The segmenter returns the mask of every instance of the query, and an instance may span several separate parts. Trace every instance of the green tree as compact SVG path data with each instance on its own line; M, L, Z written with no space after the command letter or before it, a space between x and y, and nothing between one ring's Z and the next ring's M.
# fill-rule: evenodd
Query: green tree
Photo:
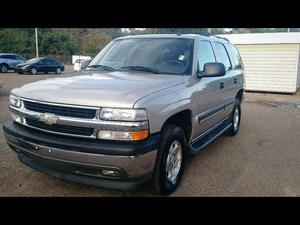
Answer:
M84 36L81 42L80 50L80 54L85 55L89 55L93 57L97 54L98 54L101 49L107 44L111 41L112 37L106 34L102 33L103 34L88 33L88 34Z
M41 56L45 56L55 58L62 60L70 60L70 56L79 52L79 48L80 46L78 44L71 41L70 35L68 32L60 31L62 32L52 31L43 31L43 29L40 33L39 44L39 51Z

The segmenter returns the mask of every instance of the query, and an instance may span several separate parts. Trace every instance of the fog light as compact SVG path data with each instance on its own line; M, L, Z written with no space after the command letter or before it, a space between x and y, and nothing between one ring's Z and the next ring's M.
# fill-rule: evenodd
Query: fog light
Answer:
M23 117L20 116L16 114L12 113L11 114L12 118L15 122L20 123L22 124L23 122Z
M102 175L107 176L112 176L116 177L120 176L120 173L119 172L114 170L102 169Z
M98 130L97 137L98 139L115 140L131 140L135 141L138 140L142 140L146 139L149 135L149 131L148 130L144 131L132 132L118 131L114 131L100 130L99 132Z

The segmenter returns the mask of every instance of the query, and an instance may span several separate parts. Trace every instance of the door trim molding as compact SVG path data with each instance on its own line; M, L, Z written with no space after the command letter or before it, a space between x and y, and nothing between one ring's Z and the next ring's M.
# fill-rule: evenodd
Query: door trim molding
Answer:
M218 106L214 108L208 110L197 115L196 117L198 120L199 124L200 124L213 117L224 111L229 108L233 103L234 105L234 101L232 100L233 101L229 101L224 104Z

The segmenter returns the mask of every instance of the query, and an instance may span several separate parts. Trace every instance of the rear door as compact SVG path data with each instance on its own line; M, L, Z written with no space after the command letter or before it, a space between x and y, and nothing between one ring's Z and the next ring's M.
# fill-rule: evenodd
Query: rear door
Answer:
M223 114L223 118L224 117L228 116L231 112L233 108L235 97L235 87L234 89L235 82L236 72L233 65L231 61L227 50L224 43L219 42L215 42L215 46L217 53L218 58L218 62L223 63L226 69L226 74L222 79L222 85L220 89L220 93L225 109Z
M38 72L48 72L48 68L47 59L41 59L37 64L37 68Z
M237 49L233 44L228 43L225 45L227 49L232 63L233 69L233 71L231 79L228 84L228 86L231 86L231 93L228 93L228 95L236 95L236 94L243 85L243 73L244 73L242 60L239 53Z
M49 72L55 72L57 67L59 67L59 65L57 61L49 59Z
M18 63L17 59L15 55L6 55L5 57L7 60L7 62L10 68L15 68L15 67Z
M16 56L17 64L24 63L26 60L23 58L17 55Z

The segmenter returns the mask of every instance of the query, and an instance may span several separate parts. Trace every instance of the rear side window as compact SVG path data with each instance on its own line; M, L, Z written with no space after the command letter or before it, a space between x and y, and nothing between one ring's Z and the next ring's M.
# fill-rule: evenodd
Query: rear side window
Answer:
M48 63L54 65L58 63L54 60L49 59L48 62Z
M204 66L206 63L215 62L216 62L216 59L211 45L209 41L202 41L199 43L198 54L198 59L200 72L204 70Z
M49 63L48 59L42 59L40 62L43 64L49 64Z
M230 56L231 56L234 69L242 69L242 61L239 53L236 47L230 44L227 44L227 48Z
M16 56L12 55L3 55L3 58L8 59L10 59L15 60L16 58Z
M216 43L216 46L219 57L219 62L224 64L224 65L226 69L226 70L230 70L232 68L231 65L229 57L224 45L221 43Z

